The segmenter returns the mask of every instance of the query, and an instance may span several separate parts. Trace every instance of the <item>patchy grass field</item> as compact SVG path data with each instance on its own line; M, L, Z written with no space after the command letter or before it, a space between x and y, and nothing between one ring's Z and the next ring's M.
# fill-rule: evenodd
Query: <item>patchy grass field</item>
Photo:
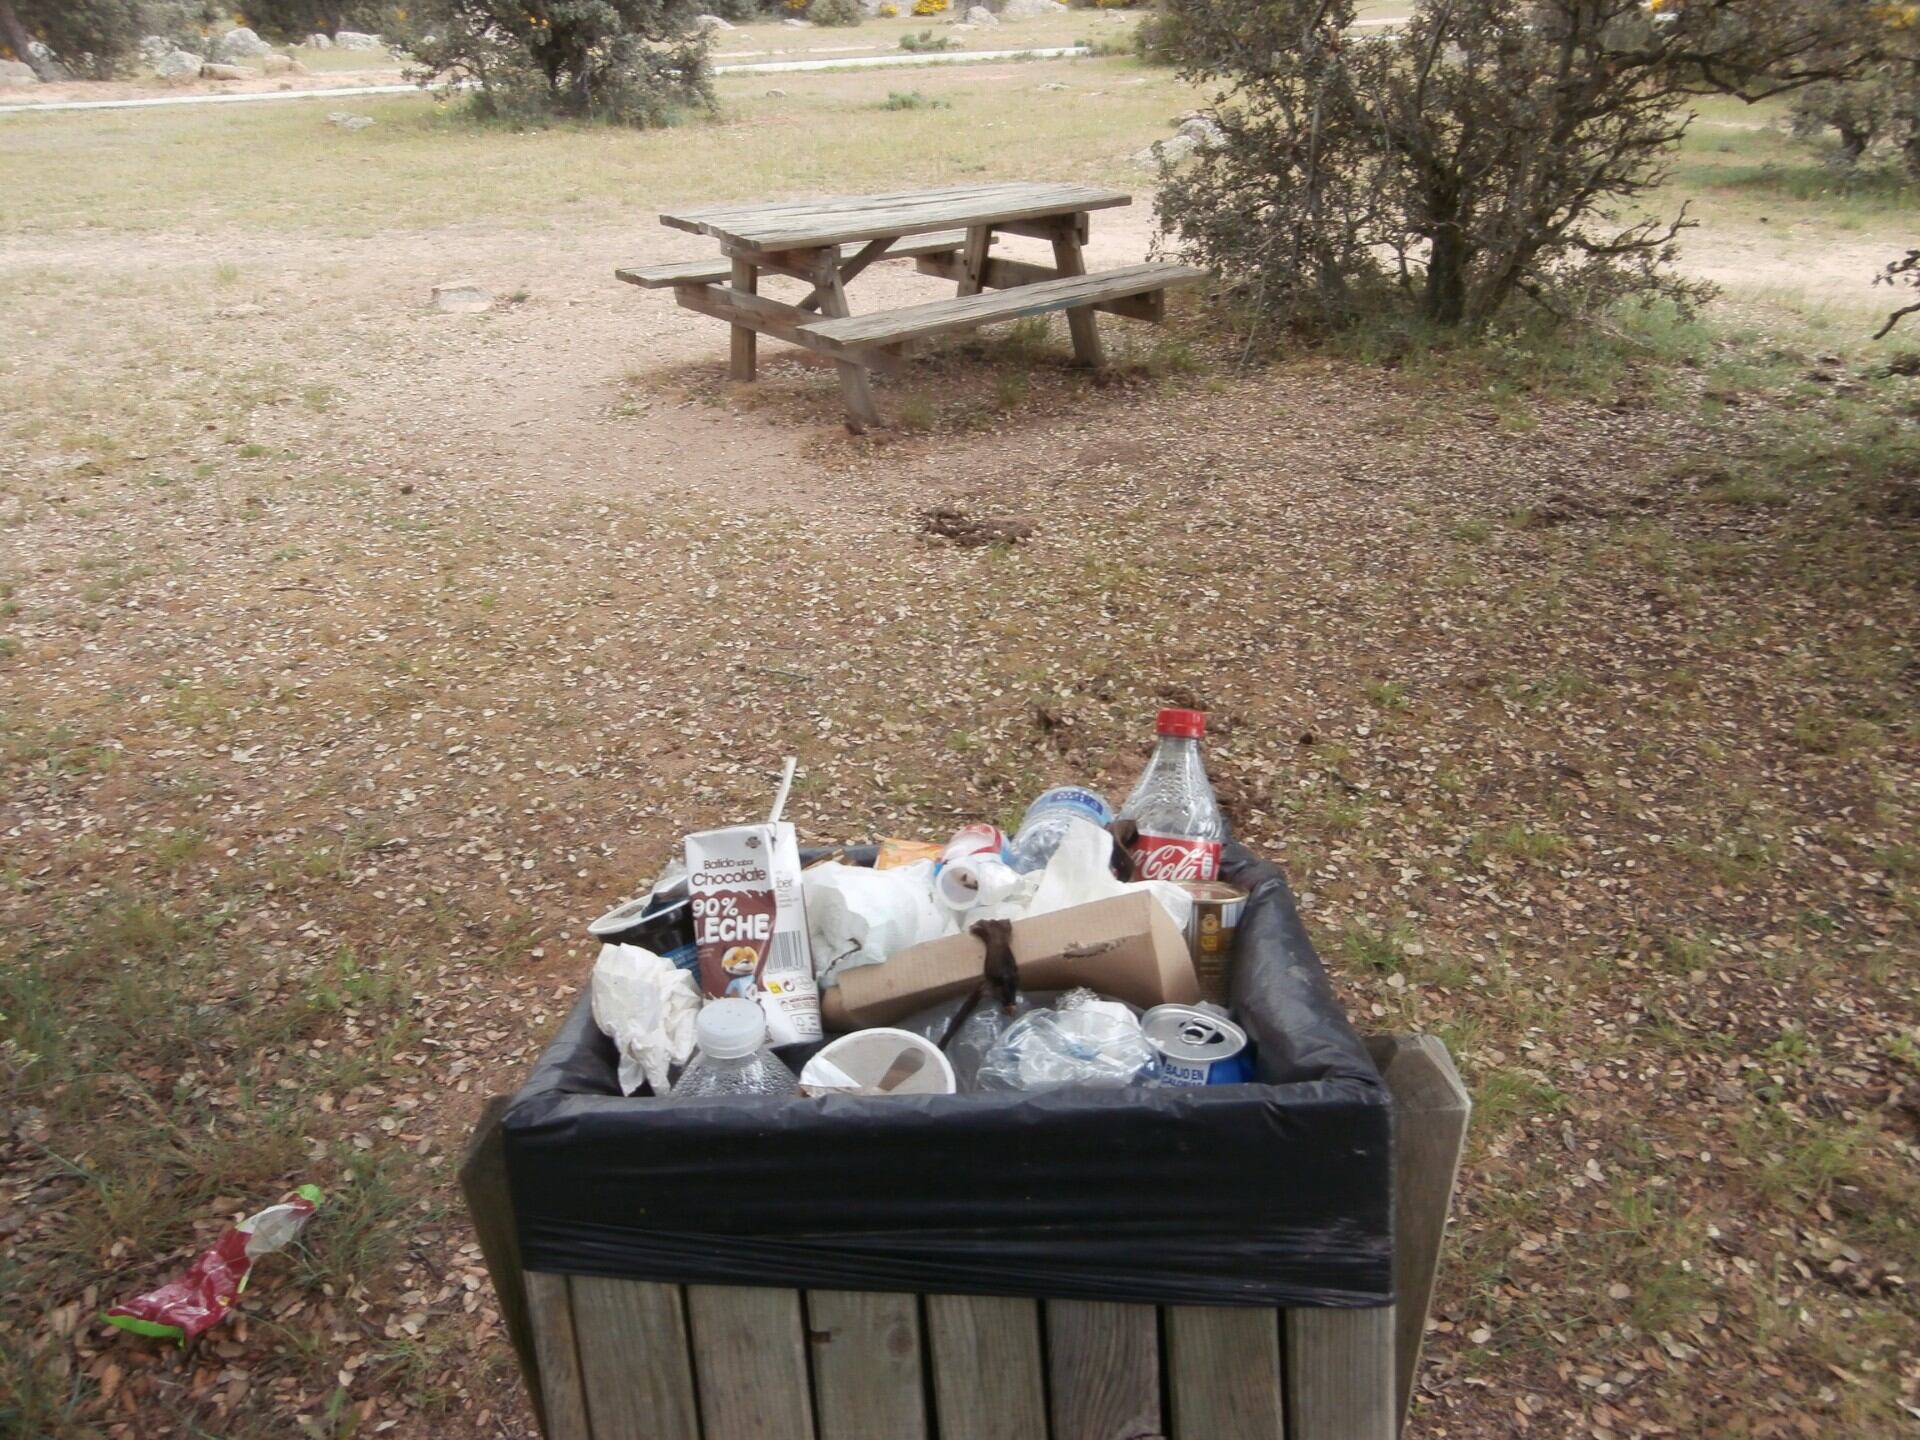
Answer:
M833 373L769 344L762 384L728 385L720 327L611 282L614 263L697 251L651 220L669 202L1023 174L1140 181L1125 159L1193 101L1163 74L1107 61L728 82L726 117L658 135L463 130L420 99L364 106L380 123L346 135L301 105L0 121L0 253L0 389L0 1087L0 1426L19 1435L530 1435L450 1174L480 1099L515 1084L587 974L583 921L634 890L689 828L756 812L779 754L803 757L792 811L811 838L943 833L962 817L1009 818L1050 779L1127 785L1160 702L1213 711L1212 763L1242 836L1283 859L1355 1019L1443 1034L1476 1091L1476 1130L1417 1423L1444 1436L1893 1436L1920 1407L1920 1043L1916 540L1920 536L1919 335L1867 344L1870 289L1831 294L1752 263L1712 324L1641 315L1590 341L1526 334L1463 353L1390 332L1253 371L1193 307L1158 332L1108 325L1124 374L1100 388L1066 368L1060 327L1035 324L939 349L881 395L896 428L865 441L839 430ZM1701 202L1700 265L1794 243L1880 247L1913 219L1908 195L1833 200L1813 157L1766 131L1703 127L1676 180ZM103 1305L172 1273L227 1219L310 1179L330 1198L299 1247L264 1266L236 1321L186 1356L100 1328ZM960 552L921 538L915 514L931 502L1035 520L1031 544ZM426 288L467 272L503 298L483 317L432 315ZM1144 249L1139 208L1096 219L1095 258ZM898 271L863 278L854 300L935 293ZM908 89L945 105L885 107Z
M348 132L324 123L330 102L0 117L14 143L0 159L0 184L32 184L37 203L0 211L0 233L59 234L243 227L248 230L368 236L465 224L558 232L621 222L648 234L654 212L672 203L825 190L834 193L941 177L949 183L1034 175L1140 182L1146 175L1125 157L1170 132L1170 118L1195 102L1166 71L1111 60L960 66L881 72L822 72L721 78L722 116L649 133L575 127L534 134L479 127L424 97L362 97L349 107L377 120L369 129ZM888 92L911 90L943 103L878 115ZM173 194L159 201L154 195L153 165L161 164Z

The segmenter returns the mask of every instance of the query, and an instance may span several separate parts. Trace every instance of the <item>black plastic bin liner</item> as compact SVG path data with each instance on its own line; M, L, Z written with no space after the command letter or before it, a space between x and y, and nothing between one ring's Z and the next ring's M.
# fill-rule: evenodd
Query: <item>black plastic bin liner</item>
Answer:
M523 1262L528 1269L659 1281L1222 1305L1369 1307L1391 1302L1390 1098L1377 1072L1334 999L1279 869L1230 844L1223 875L1252 893L1236 938L1231 1007L1257 1044L1258 1083L1200 1088L861 1098L666 1101L618 1095L615 1049L593 1024L584 994L501 1121Z

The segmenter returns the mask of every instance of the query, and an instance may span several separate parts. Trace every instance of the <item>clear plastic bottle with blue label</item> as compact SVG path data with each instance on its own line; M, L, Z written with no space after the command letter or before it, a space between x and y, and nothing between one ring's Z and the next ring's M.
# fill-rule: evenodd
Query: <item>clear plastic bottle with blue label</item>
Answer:
M1090 790L1074 786L1063 786L1046 790L1030 804L1010 847L1009 860L1016 871L1029 872L1043 868L1059 845L1071 820L1083 820L1103 828L1113 820L1113 811L1105 798Z

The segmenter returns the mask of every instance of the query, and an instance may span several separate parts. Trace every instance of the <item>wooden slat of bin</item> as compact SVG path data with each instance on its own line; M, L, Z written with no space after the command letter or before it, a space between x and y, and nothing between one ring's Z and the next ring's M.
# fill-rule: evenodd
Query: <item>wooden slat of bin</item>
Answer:
M698 1285L687 1287L688 1311L704 1440L815 1440L799 1290ZM596 1436L594 1440L630 1440L627 1436Z
M567 1276L540 1272L525 1272L525 1285L544 1400L546 1440L592 1440L579 1366L569 1284Z
M1037 1301L1022 1299L941 1295L925 1297L940 1440L1042 1440L1048 1433Z
M701 1440L679 1285L576 1275L570 1279L578 1354L588 1413L596 1440L613 1440L625 1436L645 1436L649 1440Z
M1302 1309L1283 1312L1286 1392L1290 1440L1392 1440L1397 1431L1393 1356L1394 1312L1392 1306L1369 1309Z
M1441 1250L1471 1112L1471 1100L1441 1040L1432 1036L1398 1036L1374 1047L1374 1057L1394 1099L1396 1359L1396 1414L1404 1427L1414 1388Z
M1285 1408L1280 1369L1279 1313L1273 1310L1169 1305L1165 1310L1167 1369L1173 1440L1281 1440L1285 1433Z
M1153 1306L1088 1301L1048 1301L1045 1306L1050 1406L1053 1440L1134 1440L1161 1435L1158 1316Z
M910 1294L813 1290L806 1295L808 1337L811 1348L814 1402L819 1433L826 1440L925 1440L927 1431L918 1298Z
M540 1371L513 1213L500 1118L511 1098L503 1095L488 1099L467 1144L459 1169L459 1182L480 1247L540 1430L545 1434L547 1427Z

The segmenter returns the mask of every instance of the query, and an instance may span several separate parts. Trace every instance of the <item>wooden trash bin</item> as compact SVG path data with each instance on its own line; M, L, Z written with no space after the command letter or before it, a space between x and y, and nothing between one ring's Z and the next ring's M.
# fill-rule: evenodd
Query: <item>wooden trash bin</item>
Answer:
M671 1284L525 1271L521 1267L498 1119L506 1099L491 1101L462 1161L461 1181L529 1393L546 1440L1169 1440L1392 1440L1405 1422L1471 1104L1444 1046L1434 1037L1379 1037L1367 1044L1393 1099L1394 1305L1371 1309L1263 1309Z

